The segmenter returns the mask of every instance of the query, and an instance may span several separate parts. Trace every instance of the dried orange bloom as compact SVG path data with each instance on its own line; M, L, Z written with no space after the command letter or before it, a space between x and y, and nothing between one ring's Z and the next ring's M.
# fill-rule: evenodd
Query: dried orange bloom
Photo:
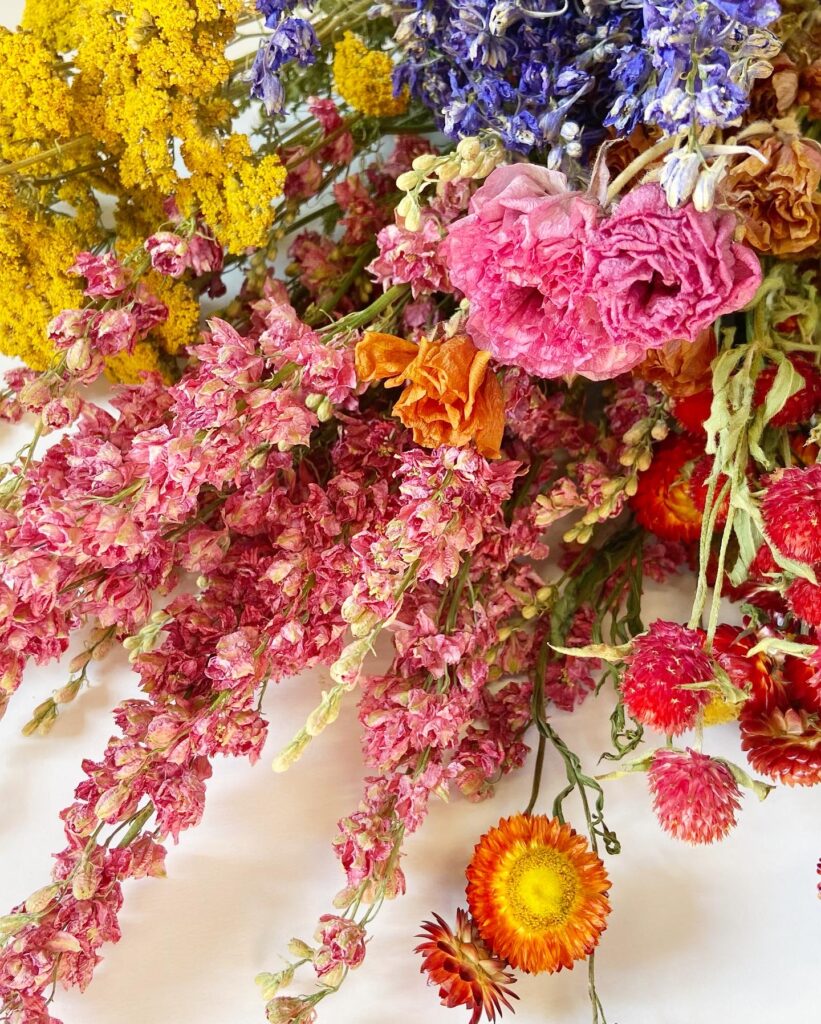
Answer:
M600 858L591 851L585 838L557 819L519 814L501 821L480 839L467 870L467 897L472 916L484 941L512 966L530 973L551 972L570 967L593 952L611 909L607 898L610 882Z
M648 351L643 361L636 368L635 372L645 380L655 383L671 396L680 398L692 395L709 386L712 378L711 365L717 351L715 336L711 327L700 333L693 342L681 341L670 341L659 349Z
M755 157L749 157L732 170L726 181L726 201L743 215L745 229L745 241L760 252L780 256L789 256L805 253L817 245L821 234L821 194L818 189L821 178L821 146L809 139L773 136L764 140L758 148L767 161L766 165Z
M489 368L490 353L477 349L468 335L457 335L439 342L422 339L419 345L395 336L378 333L366 333L355 349L357 377L364 382L384 380L386 387L406 386L393 411L404 425L412 429L415 443L430 449L441 445L464 446L473 441L481 455L490 458L499 458L504 425L504 404L501 389L495 375Z

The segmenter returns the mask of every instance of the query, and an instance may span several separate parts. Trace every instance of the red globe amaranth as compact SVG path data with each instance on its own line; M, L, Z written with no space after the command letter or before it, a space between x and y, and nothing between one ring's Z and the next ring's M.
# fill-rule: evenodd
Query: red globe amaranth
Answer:
M821 560L821 463L805 468L791 468L778 471L772 477L761 504L761 509L768 538L775 547L786 556L810 565Z
M738 785L725 764L694 750L683 751L657 750L648 771L648 780L655 812L663 829L676 838L695 844L707 844L723 838L736 823L736 813L740 806Z
M794 426L808 421L821 405L821 374L815 364L803 356L791 355L789 358L795 370L804 380L804 386L787 400L783 407L769 422L772 426L781 427ZM777 373L777 366L769 365L758 376L755 383L754 404L761 407L764 403Z
M700 537L702 515L692 498L689 485L690 474L695 461L703 455L703 444L695 439L678 435L670 435L655 448L653 460L649 468L639 475L637 491L630 501L635 516L640 525L665 540L694 541Z
M802 578L797 578L791 582L786 592L786 598L787 604L791 611L806 624L816 628L821 628L821 586L812 583Z
M633 650L626 660L628 667L621 681L621 690L626 709L638 722L668 734L677 735L694 726L698 711L710 701L709 691L683 689L682 684L706 682L713 678L714 672L709 656L704 651L705 633L701 630L693 630L672 622L656 620L646 633L634 641Z

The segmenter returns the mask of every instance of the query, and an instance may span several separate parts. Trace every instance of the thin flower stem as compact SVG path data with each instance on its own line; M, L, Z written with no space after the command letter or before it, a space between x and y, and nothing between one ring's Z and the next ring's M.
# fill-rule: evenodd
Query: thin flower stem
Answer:
M10 163L0 164L0 176L8 175L37 164L68 153L92 141L91 136L83 135L33 155Z
M608 189L606 199L606 205L610 205L619 195L624 187L639 173L667 151L679 140L677 135L664 138L649 149L639 155L613 180Z

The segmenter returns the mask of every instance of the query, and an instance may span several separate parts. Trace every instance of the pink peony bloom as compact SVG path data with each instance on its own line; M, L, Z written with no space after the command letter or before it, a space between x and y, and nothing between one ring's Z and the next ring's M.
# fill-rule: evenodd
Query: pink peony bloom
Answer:
M440 250L452 281L471 301L467 329L478 345L489 349L500 362L519 366L541 377L555 377L579 371L604 340L594 303L583 294L584 255L594 233L600 211L592 197L569 191L563 174L534 166L518 164L496 168L471 199L468 216L450 225L448 236Z
M739 807L739 788L728 768L723 763L691 749L684 752L669 750L657 750L647 773L656 813L662 827L675 838L696 844L707 844L723 838L736 823L736 812Z
M752 249L732 241L736 220L734 215L717 211L699 212L691 204L671 209L659 184L646 184L631 191L620 201L614 213L598 226L585 252L585 290L595 298L608 341L607 348L595 354L589 365L591 376L612 376L636 366L648 349L657 349L672 339L692 341L719 316L739 309L752 299L762 278L759 261Z
M453 284L464 292L470 303L468 329L478 344L490 350L498 360L546 378L578 373L591 379L609 379L634 367L648 351L676 338L691 340L718 316L738 309L752 298L762 278L758 259L751 249L731 241L735 220L731 214L700 213L691 205L671 210L659 185L647 184L626 195L610 218L602 219L600 206L590 194L569 191L563 174L530 165L515 164L497 168L471 199L468 216L453 223L440 250Z

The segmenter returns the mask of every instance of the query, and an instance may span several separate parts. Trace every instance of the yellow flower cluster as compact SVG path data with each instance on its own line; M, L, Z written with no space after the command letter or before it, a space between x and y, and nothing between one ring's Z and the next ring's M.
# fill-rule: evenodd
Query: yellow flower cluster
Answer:
M75 307L82 302L82 289L77 279L64 272L74 261L80 240L76 225L71 218L50 216L27 206L18 199L8 178L0 178L0 346L2 353L19 358L35 369L46 369L55 351L46 334L46 327L51 318L62 309Z
M336 45L333 60L333 75L336 90L349 106L366 115L377 117L395 116L404 112L408 104L408 96L406 88L397 98L392 93L392 62L388 53L368 49L363 40L348 30L341 41Z
M235 133L220 142L193 131L184 141L181 154L192 173L190 178L180 181L176 197L184 214L198 208L219 239L231 252L240 253L249 248L263 245L274 219L273 200L283 192L286 172L278 156L271 154L256 160L247 136Z
M200 104L208 101L229 76L230 65L224 53L244 4L238 0L87 0L83 35L75 60L79 73L73 87L76 107L84 119L84 128L119 159L119 176L123 186L172 192L176 185L174 139L197 125Z
M158 372L166 383L172 383L174 375L172 362L161 354L148 340L138 341L131 353L123 352L107 357L105 373L108 378L117 383L132 384L140 382L144 372Z
M26 0L20 26L34 35L50 50L56 53L66 53L76 48L82 33L82 7L76 0Z
M5 161L12 161L30 156L42 149L52 148L59 141L70 137L72 130L72 97L66 81L57 73L55 57L37 37L27 32L13 33L0 27L0 66L3 70L0 80L0 156Z

